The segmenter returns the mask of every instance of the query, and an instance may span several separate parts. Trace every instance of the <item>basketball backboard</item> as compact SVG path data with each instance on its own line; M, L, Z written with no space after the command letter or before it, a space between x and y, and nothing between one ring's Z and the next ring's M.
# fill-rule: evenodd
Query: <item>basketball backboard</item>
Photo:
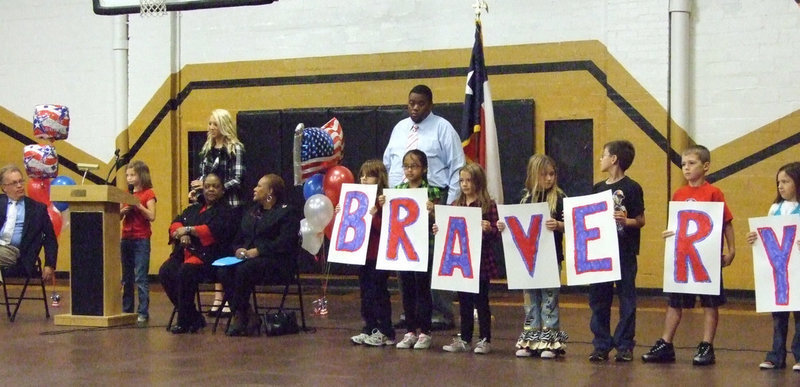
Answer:
M240 6L246 6L268 4L272 3L278 0L164 0L165 2L167 11L180 11L200 9L216 8ZM93 0L94 13L100 15L114 15L139 13L141 9L141 0Z

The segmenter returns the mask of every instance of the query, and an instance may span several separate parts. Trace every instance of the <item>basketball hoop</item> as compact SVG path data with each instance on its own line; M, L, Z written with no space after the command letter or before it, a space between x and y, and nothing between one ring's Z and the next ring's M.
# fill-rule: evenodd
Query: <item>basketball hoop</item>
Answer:
M146 17L155 16L153 17L167 15L166 0L140 0L140 17Z

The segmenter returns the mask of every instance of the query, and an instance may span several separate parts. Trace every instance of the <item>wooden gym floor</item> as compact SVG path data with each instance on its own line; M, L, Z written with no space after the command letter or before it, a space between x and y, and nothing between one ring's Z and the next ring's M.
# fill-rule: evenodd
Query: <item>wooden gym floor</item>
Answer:
M358 289L342 287L328 289L329 314L323 317L313 316L311 302L320 296L320 280L305 278L307 323L316 332L278 337L227 337L221 332L211 333L210 327L198 334L174 335L164 330L172 308L158 284L151 286L151 319L148 327L91 328L55 326L52 318L46 321L41 301L24 301L14 323L0 317L0 379L3 385L215 385L238 384L287 385L408 385L412 386L501 385L551 385L584 386L631 385L666 386L703 384L708 386L741 385L800 385L800 372L792 372L790 368L794 361L790 353L786 358L790 369L761 371L758 366L771 344L771 317L767 314L755 314L753 300L733 300L722 309L716 344L717 364L706 367L693 366L690 362L702 331L702 310L685 313L676 338L677 360L675 364L643 364L639 358L661 334L665 300L661 297L640 297L636 337L638 342L632 363L617 363L612 360L597 365L589 362L591 336L588 325L590 315L585 294L564 294L561 300L562 328L571 335L566 356L560 359L516 358L514 345L523 321L521 292L496 290L491 291L493 316L493 352L485 356L469 353L451 354L440 350L457 330L434 332L432 349L422 351L354 346L348 341L361 327ZM50 308L53 315L69 311L65 280L57 288L63 299L60 308ZM401 311L399 294L392 295L394 317Z

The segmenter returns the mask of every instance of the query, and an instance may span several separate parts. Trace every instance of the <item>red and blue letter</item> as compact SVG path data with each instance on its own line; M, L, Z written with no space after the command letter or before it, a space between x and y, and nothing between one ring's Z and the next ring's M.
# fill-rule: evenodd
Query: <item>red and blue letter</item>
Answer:
M439 276L452 276L455 268L460 268L464 278L473 278L472 264L469 246L469 238L467 228L466 219L462 217L451 217L448 221L445 238L445 246L439 270ZM460 253L455 253L455 245L457 239Z
M586 217L602 212L607 211L608 207L606 202L600 202L573 208L572 214L573 220L573 231L575 247L575 266L577 274L582 274L588 272L612 271L613 267L612 258L608 257L592 259L588 259L588 242L595 240L600 238L600 230L596 228L587 229L586 222Z
M529 275L533 277L534 275L542 222L543 214L535 214L531 216L527 234L523 229L521 224L518 218L514 216L509 216L505 218L505 222L511 234L514 243L522 258Z
M368 210L368 198L365 193L357 191L351 191L346 193L344 200L343 216L339 226L336 247L337 251L349 251L351 252L359 250L364 244L367 227L364 217ZM351 240L347 242L347 230L353 229L353 236Z
M793 225L786 225L783 230L783 240L779 243L773 229L769 228L758 228L757 231L761 238L770 264L772 266L775 291L775 299L776 305L789 305L789 291L788 268L789 261L797 230L797 226Z
M675 238L675 246L674 279L676 283L688 283L688 272L690 267L695 282L711 282L710 276L702 262L700 255L694 245L708 237L713 229L713 221L707 213L695 210L682 210L677 212L678 227ZM688 234L689 226L690 223L696 225L696 230L693 234Z
M420 209L416 201L409 198L396 198L389 201L389 232L386 259L397 260L398 248L402 248L406 256L411 261L419 261L419 257L405 230L405 228L413 224L419 219ZM400 219L401 208L407 212L405 219Z

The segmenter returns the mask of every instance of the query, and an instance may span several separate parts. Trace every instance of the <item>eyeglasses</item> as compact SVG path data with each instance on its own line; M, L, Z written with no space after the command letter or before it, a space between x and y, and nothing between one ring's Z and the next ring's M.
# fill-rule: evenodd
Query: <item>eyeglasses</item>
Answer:
M17 186L15 185L23 186L25 183L25 179L23 179L21 180L6 183L1 184L4 186Z
M417 164L413 164L409 165L404 165L401 167L405 170L418 169L422 167L421 165Z

